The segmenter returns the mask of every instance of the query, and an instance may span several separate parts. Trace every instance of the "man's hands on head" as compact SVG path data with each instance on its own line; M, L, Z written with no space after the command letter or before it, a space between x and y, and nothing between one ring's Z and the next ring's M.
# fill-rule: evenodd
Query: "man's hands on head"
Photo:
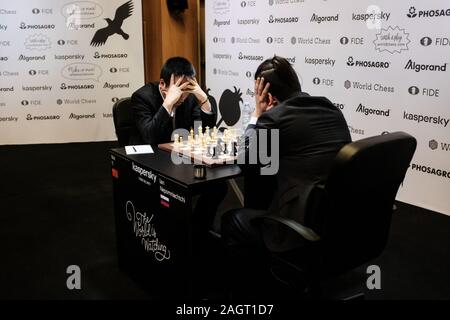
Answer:
M265 112L273 108L274 106L272 99L272 97L269 92L270 84L269 82L265 83L265 79L258 77L255 81L255 109L253 113L254 117L258 118Z
M181 83L184 79L184 76L181 76L175 83L175 77L172 73L170 83L168 88L161 90L163 91L165 95L165 100L164 98L163 106L171 113L173 110L177 105L177 103L181 98L187 87L190 83L188 82Z
M175 77L172 73L170 84L167 89L163 89L162 91L165 95L163 105L170 113L184 101L183 94L193 94L201 105L202 110L205 112L211 112L211 106L209 102L207 94L202 90L195 78L188 77L182 76L175 81ZM187 80L184 82L182 81Z
M195 77L191 77L193 78L188 78L188 83L190 84L186 87L185 92L189 92L189 93L193 94L198 101L201 106L201 109L205 112L211 112L211 106L206 93L202 90Z

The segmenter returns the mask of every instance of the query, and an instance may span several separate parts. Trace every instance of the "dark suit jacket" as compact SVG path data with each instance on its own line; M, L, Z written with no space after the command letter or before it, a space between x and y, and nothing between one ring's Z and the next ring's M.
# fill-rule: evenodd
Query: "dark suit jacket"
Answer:
M187 99L180 106L176 108L175 115L175 128L173 126L173 119L162 105L163 99L159 90L159 84L157 83L148 83L134 93L131 98L131 106L135 123L139 136L135 135L131 137L130 144L140 144L142 143L154 145L170 142L172 133L174 129L183 128L189 130L194 127L194 121L202 121L203 127L213 127L217 117L214 110L209 114L203 113L197 101L193 95L189 95Z
M347 124L340 110L324 97L312 97L305 93L301 93L297 96L287 100L271 110L261 115L256 124L248 126L258 131L262 129L279 129L280 138L279 143L279 170L276 176L277 184L273 199L269 210L271 214L279 215L290 218L308 226L307 213L311 192L316 185L325 182L332 163L339 150L346 144L351 142L351 138ZM270 185L260 186L269 189ZM280 244L284 240L279 238Z

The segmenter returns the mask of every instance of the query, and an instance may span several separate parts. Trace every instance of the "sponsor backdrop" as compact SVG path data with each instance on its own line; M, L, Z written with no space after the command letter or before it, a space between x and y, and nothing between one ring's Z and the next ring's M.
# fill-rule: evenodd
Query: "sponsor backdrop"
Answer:
M406 131L418 139L418 148L398 197L399 200L450 215L450 93L446 88L450 80L450 3L446 0L418 1L401 1L373 0L369 1L331 0L255 0L251 1L207 0L206 5L206 71L209 94L218 100L222 95L233 96L236 103L228 106L219 105L219 111L239 105L242 112L246 101L253 105L253 76L258 65L264 60L276 54L286 57L294 66L300 77L303 90L313 95L325 95L344 113L354 140L394 131ZM241 126L242 119L234 125Z
M129 96L144 83L142 25L141 4L140 0L130 0L60 1L50 0L31 1L21 0L12 1L0 0L0 144L56 143L113 140L115 136L112 118L112 103L120 98Z

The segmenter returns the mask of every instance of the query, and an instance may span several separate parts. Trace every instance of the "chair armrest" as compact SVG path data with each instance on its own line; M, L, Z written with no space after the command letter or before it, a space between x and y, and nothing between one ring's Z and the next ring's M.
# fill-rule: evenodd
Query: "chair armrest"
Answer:
M312 242L315 242L320 240L320 236L315 233L312 229L306 227L294 220L285 218L279 216L265 215L266 216L256 217L252 220L269 220L277 222L282 224L288 227L296 233L305 239Z

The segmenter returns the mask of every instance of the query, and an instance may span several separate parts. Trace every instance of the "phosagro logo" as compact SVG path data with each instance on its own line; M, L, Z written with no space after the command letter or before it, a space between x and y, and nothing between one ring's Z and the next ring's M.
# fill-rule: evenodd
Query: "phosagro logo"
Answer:
M61 83L60 89L63 90L82 90L91 89L95 89L95 86L93 85L66 85L65 83Z
M101 55L99 52L95 52L93 57L96 59L110 59L123 58L127 58L128 56L128 54L124 53L106 54L102 53Z
M447 62L442 65L441 65L420 64L415 62L410 59L407 63L404 69L409 70L413 70L416 72L427 71L431 71L446 72L447 68Z
M49 24L45 25L43 24L39 25L37 24L33 25L27 24L23 22L22 22L19 27L20 29L25 30L29 29L38 30L51 30L55 29L55 25L53 24Z
M61 118L60 115L42 115L34 116L30 114L27 114L26 119L26 120L30 121L37 120L59 120Z
M264 59L264 57L263 56L251 55L246 55L241 52L240 51L238 58L239 60L243 60L258 61L263 61Z
M110 36L117 34L122 36L124 40L129 40L129 35L122 30L122 25L125 19L131 16L133 11L133 2L130 0L122 5L116 10L114 20L112 20L109 18L105 18L108 25L104 28L97 30L92 39L90 45L96 47L104 45Z
M445 17L449 17L450 15L450 8L446 9L441 9L423 10L417 11L417 9L413 6L412 5L409 9L408 13L405 15L410 18L424 18Z
M299 17L275 17L272 15L270 15L268 21L271 24L279 24L294 23L298 23L299 21Z
M450 179L450 171L439 169L437 169L433 167L423 165L412 163L410 167L411 169L412 170L417 171L423 173L429 174L441 177Z
M386 110L371 108L369 108L361 104L360 103L356 110L356 112L365 114L366 116L371 115L383 116L388 117L390 116L390 109Z
M363 60L356 60L351 56L348 58L347 65L351 67L355 66L356 67L375 68L381 68L386 69L390 67L390 63L388 62L373 61Z

